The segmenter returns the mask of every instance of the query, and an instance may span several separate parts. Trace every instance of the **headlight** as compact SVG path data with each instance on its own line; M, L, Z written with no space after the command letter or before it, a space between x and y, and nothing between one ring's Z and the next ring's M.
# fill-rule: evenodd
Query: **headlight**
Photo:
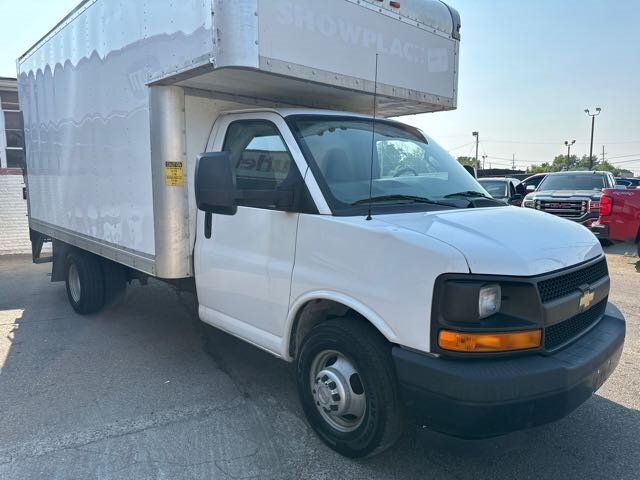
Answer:
M493 285L487 285L481 288L479 292L478 310L480 319L488 317L498 312L501 306L501 289L499 285L495 284Z
M511 352L539 348L542 342L541 329L543 325L544 313L536 283L521 277L497 277L493 275L461 274L445 274L438 278L434 287L434 296L431 319L431 341L433 350L450 356L461 356L472 354Z
M528 208L534 208L535 206L535 201L533 200L525 200L524 202L523 200L522 206Z

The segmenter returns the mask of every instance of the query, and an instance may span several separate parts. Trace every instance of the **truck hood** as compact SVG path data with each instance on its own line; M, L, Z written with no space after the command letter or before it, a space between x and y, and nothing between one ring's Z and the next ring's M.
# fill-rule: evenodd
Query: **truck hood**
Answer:
M522 276L534 276L569 267L602 255L602 249L596 237L584 227L571 221L530 209L514 207L500 207L446 211L410 213L376 216L376 219L397 227L413 231L446 243L458 250L466 259L471 273Z
M533 198L537 199L542 198L564 199L573 198L578 198L597 199L601 197L602 193L601 191L589 190L576 191L556 190L549 190L547 191L534 192L528 195L529 199Z

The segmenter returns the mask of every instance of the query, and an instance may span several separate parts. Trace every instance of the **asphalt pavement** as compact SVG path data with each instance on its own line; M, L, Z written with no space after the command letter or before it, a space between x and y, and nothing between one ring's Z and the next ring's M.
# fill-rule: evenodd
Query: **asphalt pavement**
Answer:
M488 440L464 441L419 428L410 428L394 449L372 459L354 461L340 457L321 443L307 426L298 402L291 366L255 348L197 321L191 297L159 282L129 287L126 296L100 314L84 317L76 315L67 302L64 284L49 282L50 265L33 265L27 257L0 257L0 479L173 479L429 479L639 479L640 471L640 261L619 246L608 253L612 282L612 299L628 317L626 348L618 369L597 394L571 415L557 423Z

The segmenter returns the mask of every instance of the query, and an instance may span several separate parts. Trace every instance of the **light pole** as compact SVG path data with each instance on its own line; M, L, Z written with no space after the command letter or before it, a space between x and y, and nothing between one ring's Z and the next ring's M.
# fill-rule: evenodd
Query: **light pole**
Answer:
M482 169L485 170L486 168L485 169L485 164L487 156L488 155L483 155L482 158L483 160L482 165Z
M595 117L601 113L601 108L597 106L596 112L592 114L589 109L585 109L585 113L592 118L591 131L591 141L590 145L589 166L589 170L593 170L593 145L594 137Z
M564 142L565 146L567 146L568 151L567 156L567 166L568 166L571 160L570 154L571 146L575 144L576 142L575 138L574 140L570 141L572 142L566 141Z
M478 158L479 138L479 132L475 131L471 133L476 139L475 158L476 170L479 171L480 167Z

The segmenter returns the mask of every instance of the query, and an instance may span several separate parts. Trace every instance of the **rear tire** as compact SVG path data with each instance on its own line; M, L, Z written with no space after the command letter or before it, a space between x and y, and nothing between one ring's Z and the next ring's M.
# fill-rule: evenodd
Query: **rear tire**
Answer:
M303 342L297 358L297 383L300 400L308 422L318 435L330 448L347 457L356 458L376 455L392 446L402 433L404 425L404 408L399 393L395 371L391 356L391 345L374 329L362 319L347 317L324 322L313 328Z
M83 315L89 314L97 312L104 306L105 300L105 289L103 272L100 260L96 255L78 251L72 251L67 255L65 267L65 279L68 298L71 305L76 312Z

